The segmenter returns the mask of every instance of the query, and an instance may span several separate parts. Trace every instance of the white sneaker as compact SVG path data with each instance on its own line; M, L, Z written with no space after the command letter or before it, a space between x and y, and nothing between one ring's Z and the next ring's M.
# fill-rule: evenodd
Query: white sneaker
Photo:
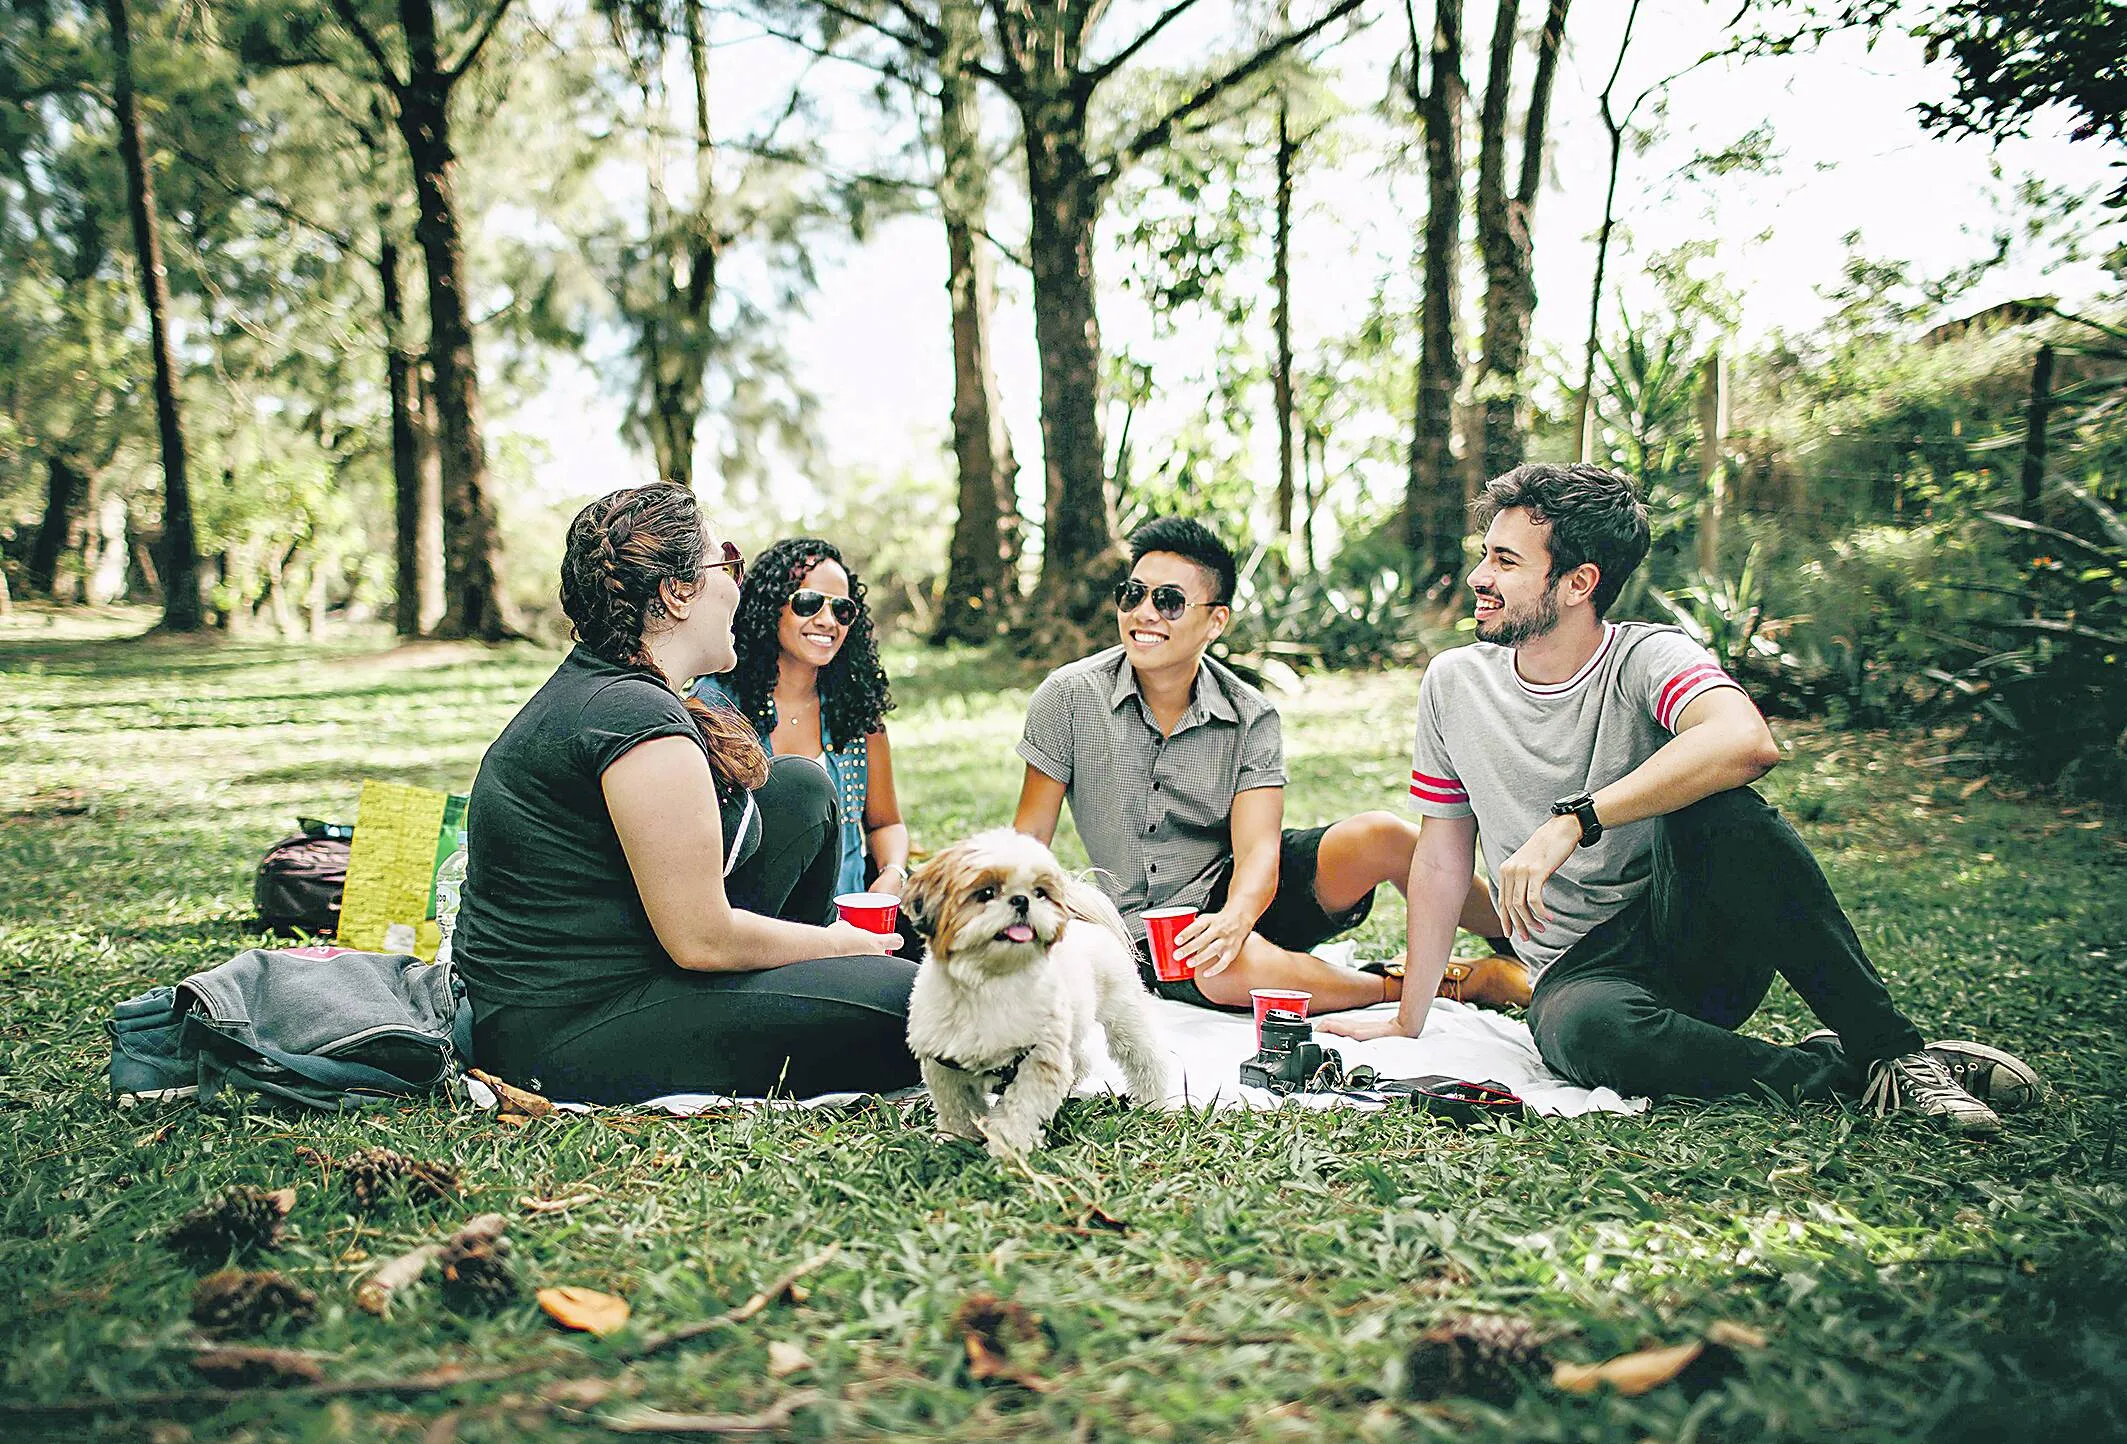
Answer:
M2018 1111L2041 1101L2045 1086L2036 1071L2014 1055L1986 1045L1962 1040L1942 1040L1926 1043L1926 1051L1941 1060L1955 1082L1969 1094L2001 1113Z
M1960 1086L1941 1057L1924 1050L1878 1061L1871 1068L1863 1102L1880 1115L1899 1109L1918 1112L1967 1137L1988 1137L2000 1132L2000 1119L1991 1108Z

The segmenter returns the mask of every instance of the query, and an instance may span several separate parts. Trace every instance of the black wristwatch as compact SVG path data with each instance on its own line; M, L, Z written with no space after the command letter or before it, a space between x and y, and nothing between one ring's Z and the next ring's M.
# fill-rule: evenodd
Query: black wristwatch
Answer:
M1551 806L1551 813L1555 816L1571 815L1577 818L1581 831L1579 845L1585 847L1596 843L1603 835L1604 827L1597 816L1591 794L1584 793L1577 796L1554 802Z

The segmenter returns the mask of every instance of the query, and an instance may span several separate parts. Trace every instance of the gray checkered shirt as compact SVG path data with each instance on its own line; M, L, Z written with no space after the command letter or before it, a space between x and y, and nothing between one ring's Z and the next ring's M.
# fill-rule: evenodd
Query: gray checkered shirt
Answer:
M1232 854L1231 812L1240 791L1285 785L1280 718L1266 698L1227 667L1206 657L1199 670L1190 704L1171 735L1163 736L1153 721L1120 645L1054 671L1033 694L1018 753L1026 762L1064 785L1072 817L1105 892L1141 936L1140 912L1158 906L1201 906L1226 870Z

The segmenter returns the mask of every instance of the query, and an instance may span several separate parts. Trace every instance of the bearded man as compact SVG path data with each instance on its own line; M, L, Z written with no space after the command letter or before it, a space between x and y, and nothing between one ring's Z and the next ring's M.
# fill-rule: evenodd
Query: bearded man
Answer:
M1999 1049L1954 1040L1929 1043L1895 1004L1801 837L1751 788L1782 756L1763 718L1739 684L1679 628L1604 618L1650 545L1646 510L1625 478L1591 465L1526 464L1490 482L1478 504L1484 554L1472 573L1477 643L1434 658L1421 679L1411 792L1423 820L1407 884L1409 941L1407 982L1397 1016L1328 1021L1323 1030L1357 1038L1420 1033L1464 903L1480 838L1500 917L1536 978L1528 1022L1544 1060L1566 1079L1635 1095L1698 1097L1762 1093L1789 1100L1862 1096L1880 1110L1909 1109L1968 1136L1997 1132L2002 1110L2035 1101L2041 1085L2031 1068ZM1760 1005L1777 973L1828 1028L1789 1047L1735 1032Z

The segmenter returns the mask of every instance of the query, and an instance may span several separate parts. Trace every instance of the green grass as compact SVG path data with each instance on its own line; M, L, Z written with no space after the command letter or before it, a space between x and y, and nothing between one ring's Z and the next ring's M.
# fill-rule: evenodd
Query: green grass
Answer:
M1869 948L1923 1028L1993 1039L2027 1056L2059 1085L2060 1099L1989 1145L1950 1144L1906 1120L1729 1104L1458 1134L1414 1115L1138 1115L1107 1103L1069 1106L1031 1184L893 1114L572 1119L517 1127L427 1104L331 1118L250 1104L115 1111L103 1098L101 1018L115 1002L246 946L250 867L297 813L348 816L362 776L462 788L491 736L552 665L551 653L127 641L118 621L53 625L34 614L0 628L0 1393L15 1402L195 1387L183 1349L194 1268L157 1243L176 1216L223 1186L301 1184L287 1243L268 1258L322 1296L318 1322L284 1341L320 1352L335 1379L550 1360L522 1379L409 1398L249 1399L57 1420L0 1420L7 1436L419 1440L446 1411L464 1441L596 1435L540 1399L550 1378L611 1374L622 1391L594 1410L754 1411L809 1379L767 1375L770 1341L801 1346L826 1401L795 1414L797 1437L1212 1439L1447 1436L1507 1439L2106 1439L2127 1433L2127 1161L2119 1080L2127 1063L2127 853L2116 830L1928 767L1928 740L1791 731L1792 756L1767 784L1819 851ZM828 1242L841 1247L803 1299L656 1360L624 1367L626 1339L559 1335L530 1305L469 1321L418 1290L386 1322L351 1308L350 1289L371 1262L485 1209L508 1213L523 1276L626 1294L643 1333L714 1314ZM1587 1361L1733 1319L1765 1331L1770 1346L1711 1390L1571 1398L1534 1379L1507 1405L1403 1399L1405 1350L1447 1312L1516 1312L1558 1332L1557 1355ZM1006 818L1019 771L1010 749L1033 676L1010 662L961 655L898 657L897 755L918 841L931 846ZM1293 819L1308 822L1399 801L1414 676L1324 679L1286 710ZM372 1143L457 1163L473 1184L463 1203L365 1215L297 1149L342 1156ZM1017 1300L1045 1323L1044 1393L970 1382L954 1312L978 1290ZM1790 1039L1813 1025L1783 992L1753 1026ZM519 1200L588 1194L567 1214L533 1214ZM1381 906L1367 941L1387 945L1402 909ZM1123 1234L1082 1226L1093 1205L1129 1225Z

